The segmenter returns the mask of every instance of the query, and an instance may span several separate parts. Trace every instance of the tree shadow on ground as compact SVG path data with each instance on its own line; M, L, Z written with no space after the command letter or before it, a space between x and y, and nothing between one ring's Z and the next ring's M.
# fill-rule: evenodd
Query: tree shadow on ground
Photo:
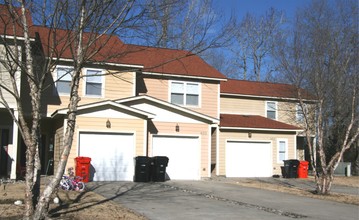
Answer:
M86 186L87 188L83 191L78 193L74 198L70 198L70 191L65 193L66 201L60 201L60 205L56 207L49 210L49 216L56 218L65 215L81 211L107 202L115 200L115 199L128 193L135 190L137 191L143 189L145 186L145 184L135 184L131 183L131 184L124 182L122 187L110 188L111 194L114 196L109 197L97 202L91 201L86 202L85 200L83 203L83 198L89 194L89 192L93 192L101 188L108 188L105 186L114 184L110 182L92 182ZM80 204L81 202L81 207L77 207L73 204Z

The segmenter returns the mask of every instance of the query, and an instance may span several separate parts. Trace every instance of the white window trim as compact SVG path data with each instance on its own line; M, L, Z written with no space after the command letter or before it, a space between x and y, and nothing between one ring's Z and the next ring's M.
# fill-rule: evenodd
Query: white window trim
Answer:
M53 73L53 79L55 80L55 84L54 95L59 94L57 95L64 96L70 96L70 93L60 93L57 88L57 83L59 79L58 80L57 70L61 68L68 69L72 69L72 70L74 69L73 66L59 65L57 65L54 70Z
M179 106L181 106L195 108L200 108L201 106L201 99L202 95L201 83L197 82L187 81L182 81L170 80L169 83L170 83L169 86L168 97L169 103L175 104L176 103L172 103L171 97L172 91L172 83L182 83L184 84L184 88L186 88L186 84L197 84L198 86L198 91L199 89L198 96L198 105L187 105L186 102L186 94L184 97L184 104Z
M104 71L103 69L91 68L83 68L83 74L84 78L83 83L84 83L83 88L83 95L84 97L93 98L104 98L105 96L104 91L105 93L105 80ZM99 71L101 72L101 84L102 86L101 91L101 95L90 95L86 94L87 80L86 82L87 72L88 70Z
M268 106L267 108L269 102L271 102L275 104L275 119L271 119L274 120L278 120L278 105L277 101L265 101L265 115L267 119L268 117L267 112L268 108Z
M279 149L280 151L279 144L281 142L285 142L285 160L288 160L288 139L278 138L277 141L277 163L282 164L285 162L279 160Z

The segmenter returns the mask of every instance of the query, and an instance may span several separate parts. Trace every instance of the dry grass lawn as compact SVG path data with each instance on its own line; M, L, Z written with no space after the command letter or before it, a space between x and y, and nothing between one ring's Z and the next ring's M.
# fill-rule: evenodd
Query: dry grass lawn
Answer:
M59 189L57 194L61 201L58 205L51 202L50 209L50 217L53 219L84 220L91 219L112 219L135 220L145 220L146 218L116 203L90 191L77 192L75 191L66 191ZM0 191L0 219L20 219L23 213L24 205L15 205L13 201L19 200L23 201L24 195L24 182L16 182L12 183L2 184Z
M263 189L287 193L319 199L328 200L345 203L350 204L359 205L359 194L356 195L342 194L332 192L328 195L322 195L314 194L313 191L314 189L311 190L299 188L287 185L281 184L276 184L264 182L253 179L247 179L237 179L233 183L243 186ZM353 176L349 177L341 176L336 176L334 180L333 185L337 185L348 186L357 188L357 192L359 193L359 176ZM307 181L314 182L314 177L310 177L307 179L300 179L300 181Z

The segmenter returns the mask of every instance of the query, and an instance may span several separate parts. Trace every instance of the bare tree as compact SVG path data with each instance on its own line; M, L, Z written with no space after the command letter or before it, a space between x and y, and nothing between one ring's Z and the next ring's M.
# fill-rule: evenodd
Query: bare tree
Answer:
M277 71L271 60L271 55L274 43L278 38L282 38L281 31L282 26L284 23L284 17L283 13L272 8L271 8L263 15L258 17L254 15L247 13L241 22L237 26L233 41L234 42L230 48L235 58L234 64L238 69L238 74L240 78L247 79L254 79L258 81L270 76L272 72Z
M81 70L85 64L90 62L113 37L112 34L116 32L122 25L141 14L141 10L131 14L134 7L134 1L80 1L76 2L62 1L45 1L40 5L35 2L28 4L24 1L9 1L7 5L2 7L6 13L1 13L2 31L0 41L4 49L2 56L1 63L5 70L1 73L9 80L0 84L0 90L1 104L8 109L18 127L27 148L26 153L26 179L25 206L24 219L42 219L46 216L50 197L59 183L64 172L71 146L76 122L76 111L79 100L78 90ZM42 117L41 111L42 95L46 88L46 81L51 75L52 71L64 54L64 51L71 51L71 57L73 61L73 72L71 84L71 92L69 100L67 128L64 138L62 156L54 176L45 188L40 197L40 172L41 168L39 154L41 129L40 124ZM36 38L34 31L39 27L33 27L29 11L31 7L42 8L43 15L36 14L34 18L41 18L41 23L48 26L44 28L47 42L46 48L39 49L32 39ZM29 98L31 103L31 112L26 112L19 89L19 82L20 73L26 85L30 88ZM10 94L16 101L18 116L14 114L8 103L5 94ZM116 10L116 14L110 13ZM103 57L104 61L109 57Z
M324 194L330 193L334 171L343 157L344 152L353 146L359 135L359 97L358 92L359 88L358 59L358 9L356 1L337 1L334 6L326 1L315 1L298 13L295 26L288 41L279 42L276 52L277 59L280 63L282 72L287 80L298 87L305 88L315 96L317 101L314 109L306 110L303 95L298 92L299 102L303 111L305 124L304 128L311 157L311 162L315 176L317 188L317 193ZM315 115L314 123L309 119Z
M123 44L116 35L121 35L125 30L131 35L144 26L141 22L151 16L145 13L149 11L144 1L135 2L131 0L87 1L55 1L45 0L43 1L7 1L6 5L1 6L6 13L1 13L0 22L1 31L0 42L5 52L1 56L1 66L6 70L1 72L9 81L0 81L0 103L8 109L18 127L26 146L26 177L25 210L24 219L42 219L47 217L50 198L61 179L67 162L71 147L76 123L76 113L78 104L80 100L79 91L79 83L82 77L81 72L84 66L93 63L96 56L96 62L104 63L115 57L127 56L125 51L108 51L102 53L103 48L111 44ZM62 145L63 145L59 164L55 169L54 176L40 194L40 173L41 165L39 155L41 139L41 121L44 116L41 111L43 100L43 95L51 85L47 84L55 67L61 62L63 58L67 58L68 62L72 62L71 86L65 132ZM209 36L212 26L213 17L203 17L206 12L194 13L194 9L200 10L199 5L193 5L192 11L188 11L187 17L183 18L194 32L183 33L177 36L182 41L170 41L173 48L186 48L192 51L188 56L217 45L220 36L212 38L214 35ZM29 97L31 109L25 109L24 98L19 91L20 85L18 80L20 76L24 79L21 83L30 88ZM7 94L12 96L16 102L17 116L8 104ZM168 22L172 19L167 15L172 11L166 11L163 20L162 27L173 28ZM171 31L163 28L163 38L170 39ZM196 18L198 29L192 26L192 15ZM38 42L39 34L41 39L46 42ZM33 25L32 18L36 24L41 24L42 26ZM180 59L184 57L179 57L171 59ZM34 12L32 17L30 11ZM163 2L173 2L168 0Z
M215 12L212 6L212 0L191 0L187 1L177 0L162 0L156 1L150 0L146 0L144 4L147 13L142 17L135 31L126 36L132 38L141 44L151 46L158 46L166 48L181 49L190 51L194 54L199 54L208 49L221 47L226 43L233 32L234 17L230 17L226 22L223 16Z

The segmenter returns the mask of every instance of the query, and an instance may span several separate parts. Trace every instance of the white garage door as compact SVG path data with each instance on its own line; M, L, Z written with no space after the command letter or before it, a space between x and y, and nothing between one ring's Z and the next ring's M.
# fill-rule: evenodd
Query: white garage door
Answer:
M196 180L200 179L199 167L200 163L199 148L199 141L198 137L185 137L163 136L153 136L153 156L167 156L169 159L169 163L166 169L169 179Z
M226 177L270 177L272 174L272 163L271 144L268 142L246 142L232 141L228 141L226 145Z
M133 134L95 133L80 133L79 151L79 155L82 156L90 157L92 168L90 169L93 176L93 181L110 181L133 180L134 168L134 164L133 160L134 156L134 139Z

